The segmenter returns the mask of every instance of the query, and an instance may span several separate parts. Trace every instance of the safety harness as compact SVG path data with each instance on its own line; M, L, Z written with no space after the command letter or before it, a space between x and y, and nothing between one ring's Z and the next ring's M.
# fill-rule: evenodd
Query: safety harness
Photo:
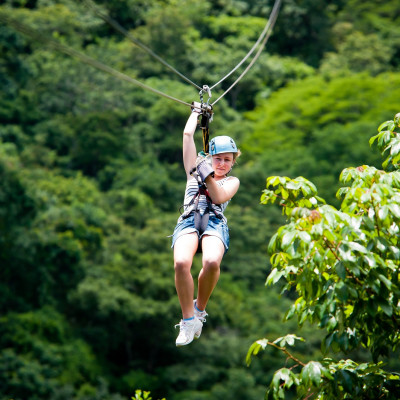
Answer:
M186 219L193 214L194 216L194 224L200 235L203 234L207 227L209 219L210 212L213 212L215 216L219 219L223 219L223 214L218 210L217 205L213 204L208 192L206 185L200 178L196 172L196 168L193 168L190 173L197 179L198 185L198 190L189 203L186 207L186 211L181 215L182 219ZM203 194L206 198L207 204L203 214L200 213L199 204L200 196L202 196Z
M183 220L194 214L194 224L200 235L206 230L209 220L210 212L213 212L218 219L222 219L223 215L213 203L209 194L205 183L201 179L197 172L196 167L194 167L189 173L197 180L198 186L198 190L191 200L186 206L186 211L181 216ZM203 135L203 150L202 155L205 156L209 153L209 124L212 120L213 114L212 106L209 104L211 97L211 90L207 85L203 85L203 89L201 89L199 93L200 97L200 103L196 102L192 102L192 108L196 108L201 110L202 114L200 125ZM207 205L202 215L200 212L199 205L200 197L202 195L206 197ZM208 95L208 99L207 103L203 103L203 95L206 91Z

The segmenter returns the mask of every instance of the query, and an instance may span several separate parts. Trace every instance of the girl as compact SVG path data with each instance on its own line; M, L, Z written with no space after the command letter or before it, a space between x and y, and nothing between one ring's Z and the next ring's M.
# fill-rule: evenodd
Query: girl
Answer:
M187 177L187 182L184 203L185 213L179 218L173 234L172 245L174 252L175 284L182 311L182 319L179 324L180 332L176 340L176 346L182 346L191 343L195 337L199 339L206 314L205 309L212 292L216 285L220 274L220 265L223 257L229 246L229 233L226 219L223 213L231 198L236 194L240 183L238 178L227 176L240 153L233 139L227 136L219 136L212 139L210 143L210 157L198 157L194 140L194 134L201 111L194 108L188 119L183 132L183 162ZM202 251L202 267L198 279L197 299L193 301L194 295L194 283L191 271L193 258L200 247ZM193 197L199 190L198 180L209 193L200 192L197 210L193 208L197 203L191 204ZM193 170L197 174L198 179L192 176Z

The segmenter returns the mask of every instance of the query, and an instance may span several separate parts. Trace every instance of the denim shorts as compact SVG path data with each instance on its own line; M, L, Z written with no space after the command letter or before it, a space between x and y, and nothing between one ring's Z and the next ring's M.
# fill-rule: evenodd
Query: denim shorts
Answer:
M191 233L196 232L200 240L204 235L216 236L223 242L225 249L225 254L228 250L229 246L229 229L226 223L212 214L210 214L208 224L206 229L202 235L200 235L194 224L194 216L192 213L188 218L184 219L177 223L174 232L172 236L172 244L171 248L173 248L176 241L182 235Z

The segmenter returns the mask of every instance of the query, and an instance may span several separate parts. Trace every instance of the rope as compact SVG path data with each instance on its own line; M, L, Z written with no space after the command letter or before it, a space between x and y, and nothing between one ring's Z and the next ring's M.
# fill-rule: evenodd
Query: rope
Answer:
M268 34L264 38L264 39L256 54L252 60L246 68L240 75L232 85L219 97L211 104L213 106L233 88L249 70L254 64L260 55L266 44L268 40L271 35L273 27L275 24L278 14L281 0L276 0L274 7L271 13L271 15L267 25L268 29L267 28Z
M183 79L201 91L201 87L199 86L184 75L155 53L149 48L133 36L115 20L101 12L92 0L84 0L84 3L96 13L99 17L112 26L136 45L145 51L161 63Z
M25 35L29 38L46 44L50 47L56 50L64 53L70 56L78 58L80 61L109 74L119 79L124 80L137 86L184 105L191 107L191 104L166 94L143 83L125 74L105 65L98 61L77 51L43 35L32 28L28 27L0 12L0 21L12 26L16 30Z

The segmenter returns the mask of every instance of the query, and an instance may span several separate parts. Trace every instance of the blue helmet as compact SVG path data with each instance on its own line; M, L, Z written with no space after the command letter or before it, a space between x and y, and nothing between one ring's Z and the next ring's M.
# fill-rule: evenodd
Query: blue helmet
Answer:
M214 155L222 153L237 153L238 151L237 147L234 141L231 137L227 136L218 136L213 138L210 142L209 147L209 153L210 155Z

